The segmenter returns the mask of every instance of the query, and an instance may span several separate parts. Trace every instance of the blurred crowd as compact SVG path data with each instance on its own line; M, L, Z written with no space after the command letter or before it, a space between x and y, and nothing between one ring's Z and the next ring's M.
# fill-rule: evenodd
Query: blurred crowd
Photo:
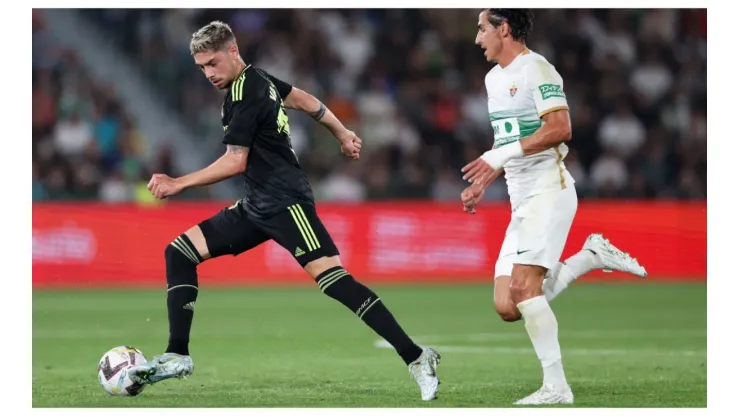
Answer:
M33 64L32 87L32 184L34 201L53 200L100 200L108 202L124 202L128 201L153 202L146 188L151 171L172 172L172 160L167 149L159 149L153 166L147 166L145 160L146 142L130 116L120 104L114 86L94 79L81 64L78 55L73 51L61 46L47 30L41 16L34 11L32 43Z
M289 112L294 147L319 199L354 201L393 198L457 200L464 186L459 169L493 145L483 78L491 67L475 43L477 10L101 10L82 10L88 21L112 36L122 53L138 65L167 103L200 139L201 152L221 154L220 96L195 67L187 45L193 31L215 19L231 24L245 60L319 97L350 128L364 140L363 154L359 162L344 161L331 135L306 115ZM552 61L563 77L572 115L573 137L566 163L575 179L581 198L706 198L706 10L598 10L537 10L528 46ZM94 198L96 191L102 199L132 198L119 184L139 182L151 170L142 165L135 126L116 102L113 89L88 79L70 52L53 49L41 26L34 22L34 192L47 198ZM492 200L508 199L503 178L490 187L485 198ZM165 172L171 163L165 154L153 169Z

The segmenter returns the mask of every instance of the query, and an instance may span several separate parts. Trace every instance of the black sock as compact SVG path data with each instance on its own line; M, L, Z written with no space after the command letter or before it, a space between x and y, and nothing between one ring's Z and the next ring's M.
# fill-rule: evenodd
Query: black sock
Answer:
M378 334L393 346L407 365L419 358L422 352L421 348L415 344L403 330L394 317L374 292L354 279L344 268L338 266L329 269L319 275L316 279L320 289L327 295L338 301L350 309Z
M197 273L196 266L203 260L187 236L183 234L168 245L165 251L167 282L168 287L167 294L167 302L170 334L168 347L165 352L189 355L188 347L190 332L194 314L194 308L198 293Z

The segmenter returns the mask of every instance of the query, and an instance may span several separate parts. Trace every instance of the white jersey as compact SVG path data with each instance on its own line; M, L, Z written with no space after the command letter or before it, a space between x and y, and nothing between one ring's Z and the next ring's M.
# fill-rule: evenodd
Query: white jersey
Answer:
M494 148L504 146L532 135L543 124L542 117L551 112L562 109L568 109L562 78L555 69L543 56L527 49L504 69L497 65L486 75L485 82L488 98L489 117L494 131ZM524 198L552 190L564 189L573 185L574 181L562 162L569 150L564 143L542 152L519 158L512 159L504 165L505 175L512 207L514 210Z

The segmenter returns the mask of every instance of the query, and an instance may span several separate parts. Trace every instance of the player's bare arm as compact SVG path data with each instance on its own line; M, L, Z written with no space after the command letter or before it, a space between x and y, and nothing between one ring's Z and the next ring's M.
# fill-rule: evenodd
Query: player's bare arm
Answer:
M541 152L565 142L570 142L572 135L570 117L570 113L568 109L561 109L547 113L542 116L543 124L533 135L523 139L519 142L522 148L522 155L527 156Z
M490 174L490 169L500 169L509 159L535 154L556 146L561 143L570 141L572 136L570 120L570 114L568 109L560 109L543 115L542 119L544 123L535 133L528 137L505 146L488 151L479 158L465 166L462 171L466 174L462 177L470 182L480 182Z
M246 170L249 147L233 145L227 145L226 152L218 159L207 167L193 173L176 178L172 178L163 174L154 174L147 187L157 199L161 199L175 195L189 188L210 185L222 181L238 174L242 173Z
M355 133L347 129L335 115L319 100L313 95L293 86L291 91L283 101L284 107L302 111L307 113L315 120L320 123L330 131L340 143L342 153L345 155L354 159L359 159L359 155L361 147L361 139L356 136Z

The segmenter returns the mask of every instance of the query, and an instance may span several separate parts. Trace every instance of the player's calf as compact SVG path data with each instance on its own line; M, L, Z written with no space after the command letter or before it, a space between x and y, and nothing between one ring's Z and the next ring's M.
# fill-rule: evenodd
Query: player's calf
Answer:
M375 293L352 277L341 265L338 256L319 258L306 265L305 269L313 276L322 292L341 303L351 310L380 336L393 346L398 354L408 366L410 374L420 387L422 400L426 401L436 399L439 381L436 374L436 370L441 358L439 353L433 349L427 347L423 348L414 343L397 322L395 318Z
M167 284L167 302L170 331L169 343L166 352L184 355L189 355L188 347L190 330L194 313L194 308L198 293L197 265L202 262L203 258L186 233L177 238L166 247L165 253Z
M192 234L198 242L198 235L204 244L203 236L198 227L194 227L186 233L179 236L168 245L164 251L166 267L167 289L167 303L170 333L168 345L165 353L144 364L130 369L128 374L133 381L144 384L150 384L172 378L183 378L192 374L194 367L188 351L189 338L194 312L194 307L198 292L197 265L204 261L203 250L199 250L191 239Z
M396 350L407 365L419 358L422 353L422 349L414 343L402 329L393 316L376 294L357 280L341 266L337 256L330 258L322 258L308 264L305 269L313 276L322 292L343 304L353 312L379 335L388 341ZM318 268L313 263L321 263L324 267Z
M566 392L570 390L565 378L558 338L558 322L546 298L542 293L542 282L547 269L539 266L514 264L511 288L512 299L516 304L525 322L525 328L532 342L534 348L543 368L543 386L558 392Z

